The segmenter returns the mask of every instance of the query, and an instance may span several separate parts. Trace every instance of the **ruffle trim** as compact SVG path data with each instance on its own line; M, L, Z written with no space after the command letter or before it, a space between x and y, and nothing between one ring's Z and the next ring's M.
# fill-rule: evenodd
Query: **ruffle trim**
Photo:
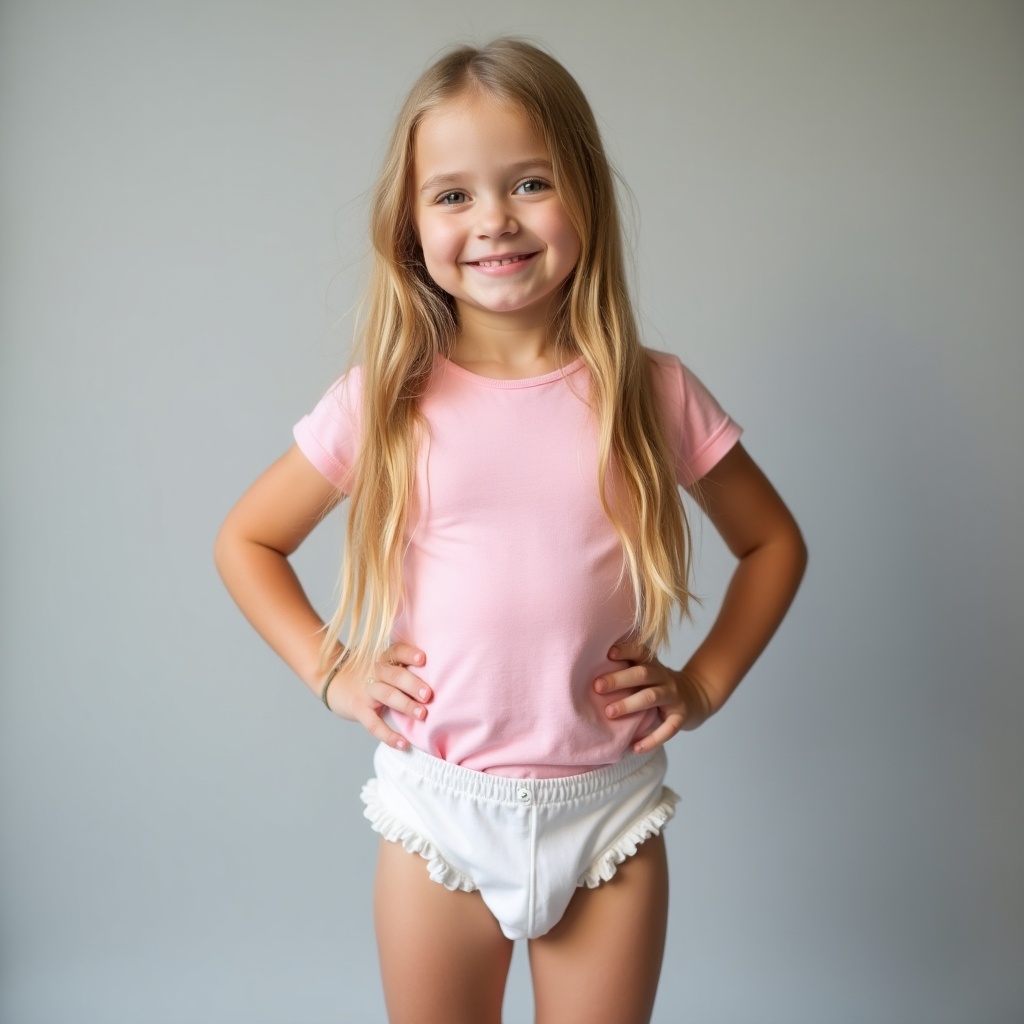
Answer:
M643 818L617 839L613 845L595 860L580 877L577 883L578 887L596 888L603 882L609 881L615 874L619 865L628 858L636 854L640 845L648 838L658 835L662 829L675 814L675 807L681 798L671 789L665 785L662 789L660 802Z
M372 778L364 786L361 792L361 798L365 805L364 816L370 821L372 828L388 841L400 843L407 852L418 854L426 861L430 878L450 890L474 891L478 888L469 877L451 865L431 842L403 821L393 816L381 802L378 791L378 779Z

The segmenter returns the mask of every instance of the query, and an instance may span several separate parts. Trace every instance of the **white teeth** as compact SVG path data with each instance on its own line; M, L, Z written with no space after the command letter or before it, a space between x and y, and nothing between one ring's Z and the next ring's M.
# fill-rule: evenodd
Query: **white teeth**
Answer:
M522 261L528 258L527 256L516 256L514 257L491 260L477 261L477 265L488 268L508 265L513 263Z

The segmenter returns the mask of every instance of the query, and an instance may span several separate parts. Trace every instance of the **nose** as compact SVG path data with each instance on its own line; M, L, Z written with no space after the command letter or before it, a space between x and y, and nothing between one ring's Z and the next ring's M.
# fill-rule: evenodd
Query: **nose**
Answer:
M495 237L515 233L518 229L518 224L505 199L500 196L478 198L478 206L477 234L478 238Z

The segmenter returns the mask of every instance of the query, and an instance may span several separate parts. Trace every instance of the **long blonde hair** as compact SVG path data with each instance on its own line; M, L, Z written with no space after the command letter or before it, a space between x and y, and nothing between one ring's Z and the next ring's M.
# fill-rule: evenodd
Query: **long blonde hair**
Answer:
M478 89L516 105L543 136L552 160L554 184L582 245L579 263L565 283L550 335L557 352L581 357L591 377L590 400L598 437L598 485L603 506L620 537L635 610L632 636L655 650L666 641L674 610L686 615L691 597L688 587L689 530L628 290L613 178L590 107L575 80L555 59L527 42L503 37L482 48L458 47L434 63L414 85L398 117L371 205L371 235L374 255L359 346L362 365L362 443L351 486L339 606L328 627L323 649L326 660L336 657L337 642L348 619L348 657L366 670L386 650L402 593L402 572L421 427L417 400L425 390L438 355L451 354L458 328L454 302L428 276L412 222L410 188L416 128L425 114L468 89Z

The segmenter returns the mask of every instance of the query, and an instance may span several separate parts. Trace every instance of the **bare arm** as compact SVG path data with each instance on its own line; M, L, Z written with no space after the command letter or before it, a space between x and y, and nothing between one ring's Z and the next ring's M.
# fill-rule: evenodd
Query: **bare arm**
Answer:
M723 458L691 492L738 561L718 615L707 636L682 670L703 684L710 701L712 713L721 708L770 641L782 621L796 593L806 567L807 550L797 524L775 489L739 443Z
M600 678L594 683L599 693L638 687L642 688L607 708L610 717L658 706L664 722L638 745L638 749L652 749L682 729L694 729L722 707L776 632L798 589L807 562L807 551L798 526L775 489L739 443L690 491L738 561L720 610L708 634L681 671L675 672L662 665L639 645L621 644L610 652L612 659L630 660L639 663Z
M231 596L258 633L319 698L325 676L319 655L325 625L310 603L288 559L320 521L336 506L341 496L294 445L256 480L227 516L216 538L214 555L217 568ZM379 718L385 705L406 714L424 718L431 691L404 666L424 664L424 653L404 643L390 648L386 662L375 667L372 694L364 679L353 679L342 670L330 687L331 708L343 717L358 721L378 738L397 746L404 741Z

